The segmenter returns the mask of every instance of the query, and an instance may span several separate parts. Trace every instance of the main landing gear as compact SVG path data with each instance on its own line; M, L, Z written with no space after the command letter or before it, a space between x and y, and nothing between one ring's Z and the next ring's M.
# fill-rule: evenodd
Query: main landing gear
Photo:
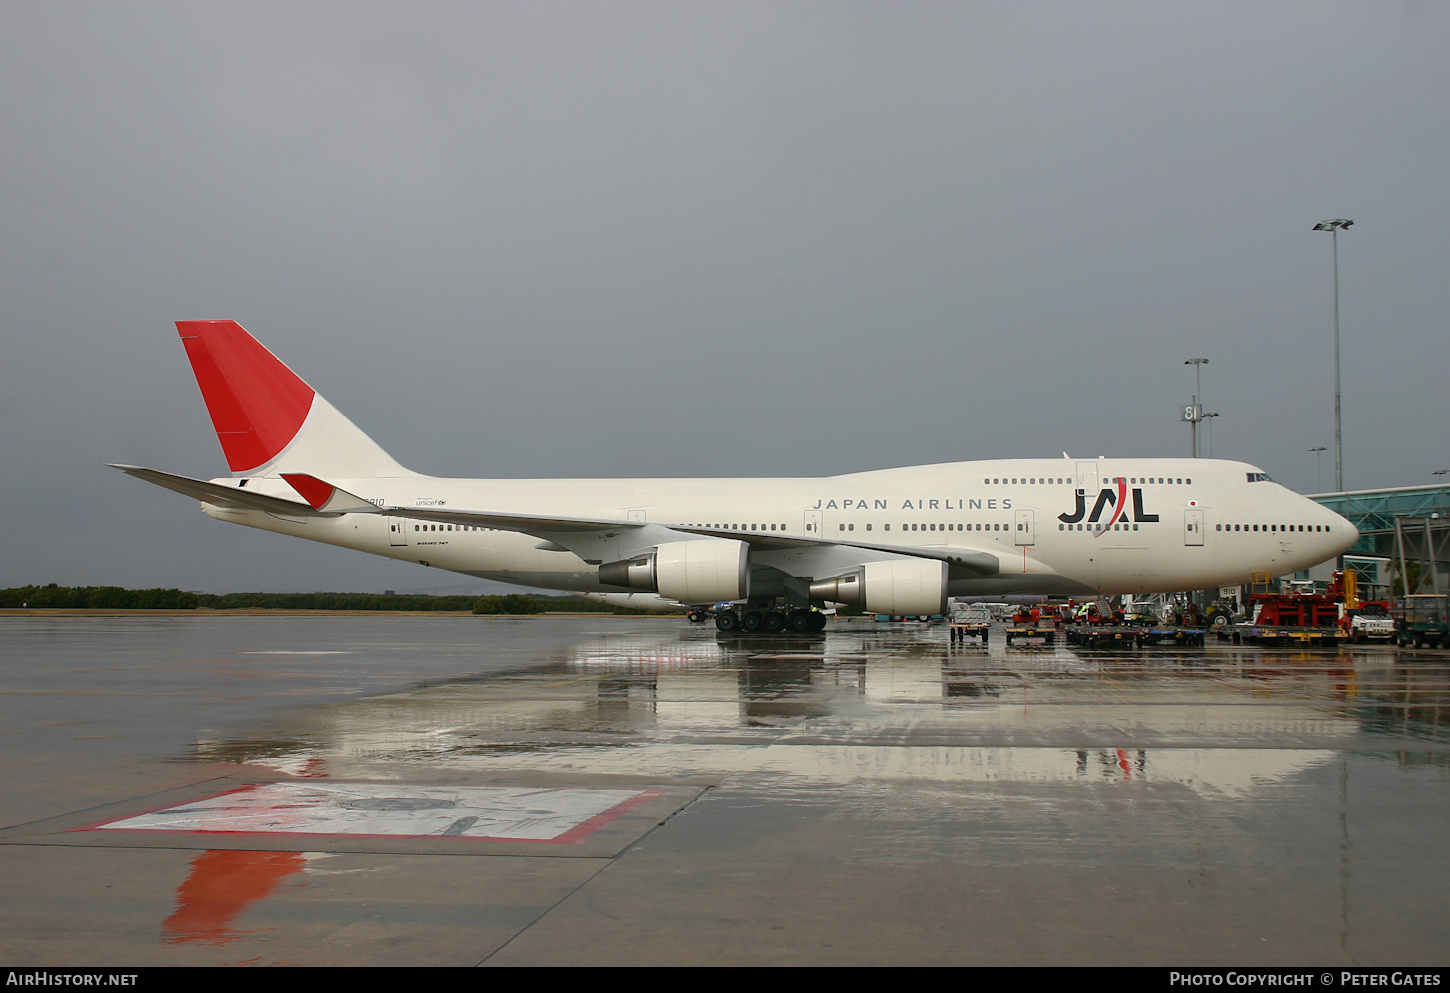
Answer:
M719 631L729 633L795 633L800 634L818 632L826 628L827 616L813 609L787 606L762 606L753 605L732 605L718 609L716 613L716 626Z

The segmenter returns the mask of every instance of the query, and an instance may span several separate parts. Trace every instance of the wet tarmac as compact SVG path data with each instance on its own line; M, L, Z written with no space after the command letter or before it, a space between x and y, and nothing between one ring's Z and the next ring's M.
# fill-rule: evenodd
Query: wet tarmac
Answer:
M1067 647L948 647L945 627L841 622L819 636L741 638L667 618L286 617L63 618L0 616L0 865L0 957L45 965L280 964L834 964L1441 965L1450 959L1450 653L1375 648L1310 651L1229 646L1102 653Z

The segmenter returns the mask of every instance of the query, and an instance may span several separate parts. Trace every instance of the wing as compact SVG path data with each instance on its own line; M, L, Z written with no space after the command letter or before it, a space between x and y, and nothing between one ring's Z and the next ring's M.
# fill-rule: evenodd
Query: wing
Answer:
M481 526L527 533L569 548L568 535L627 529L652 532L651 541L662 532L734 539L761 549L854 548L880 556L904 556L942 561L955 568L981 575L996 575L1001 567L997 555L977 549L951 546L897 546L683 525L662 525L628 520L512 514L451 508L446 510L397 506L377 507L323 480L300 474L283 474L283 478L318 510L330 510L337 506L362 506L361 511L432 522Z
M368 513L437 523L460 524L528 534L573 551L571 538L596 537L603 532L640 531L639 537L652 543L683 539L684 535L733 539L763 550L805 550L821 548L851 548L866 553L863 558L905 557L943 561L954 569L981 576L998 574L1000 566L997 555L980 549L955 546L900 546L679 525L668 525L616 519L555 516L450 508L412 507L375 504L323 480L304 474L283 474L283 478L306 502L291 500L247 490L240 486L204 481L135 466L111 464L122 472L215 506L254 510L294 517L336 517L346 513Z

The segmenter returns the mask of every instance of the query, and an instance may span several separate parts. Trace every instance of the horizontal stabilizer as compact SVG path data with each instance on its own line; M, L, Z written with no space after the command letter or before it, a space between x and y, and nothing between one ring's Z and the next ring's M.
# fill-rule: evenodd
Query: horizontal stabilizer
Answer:
M256 510L293 517L331 517L337 514L320 512L305 503L283 499L243 489L185 477L145 468L120 464L108 464L124 473L221 508Z

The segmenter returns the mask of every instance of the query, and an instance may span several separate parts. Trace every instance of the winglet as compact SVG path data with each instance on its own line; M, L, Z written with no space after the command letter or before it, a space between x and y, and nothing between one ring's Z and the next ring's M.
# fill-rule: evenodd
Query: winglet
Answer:
M374 504L311 475L295 473L283 473L282 478L307 501L314 510L331 513L377 512L379 508Z

